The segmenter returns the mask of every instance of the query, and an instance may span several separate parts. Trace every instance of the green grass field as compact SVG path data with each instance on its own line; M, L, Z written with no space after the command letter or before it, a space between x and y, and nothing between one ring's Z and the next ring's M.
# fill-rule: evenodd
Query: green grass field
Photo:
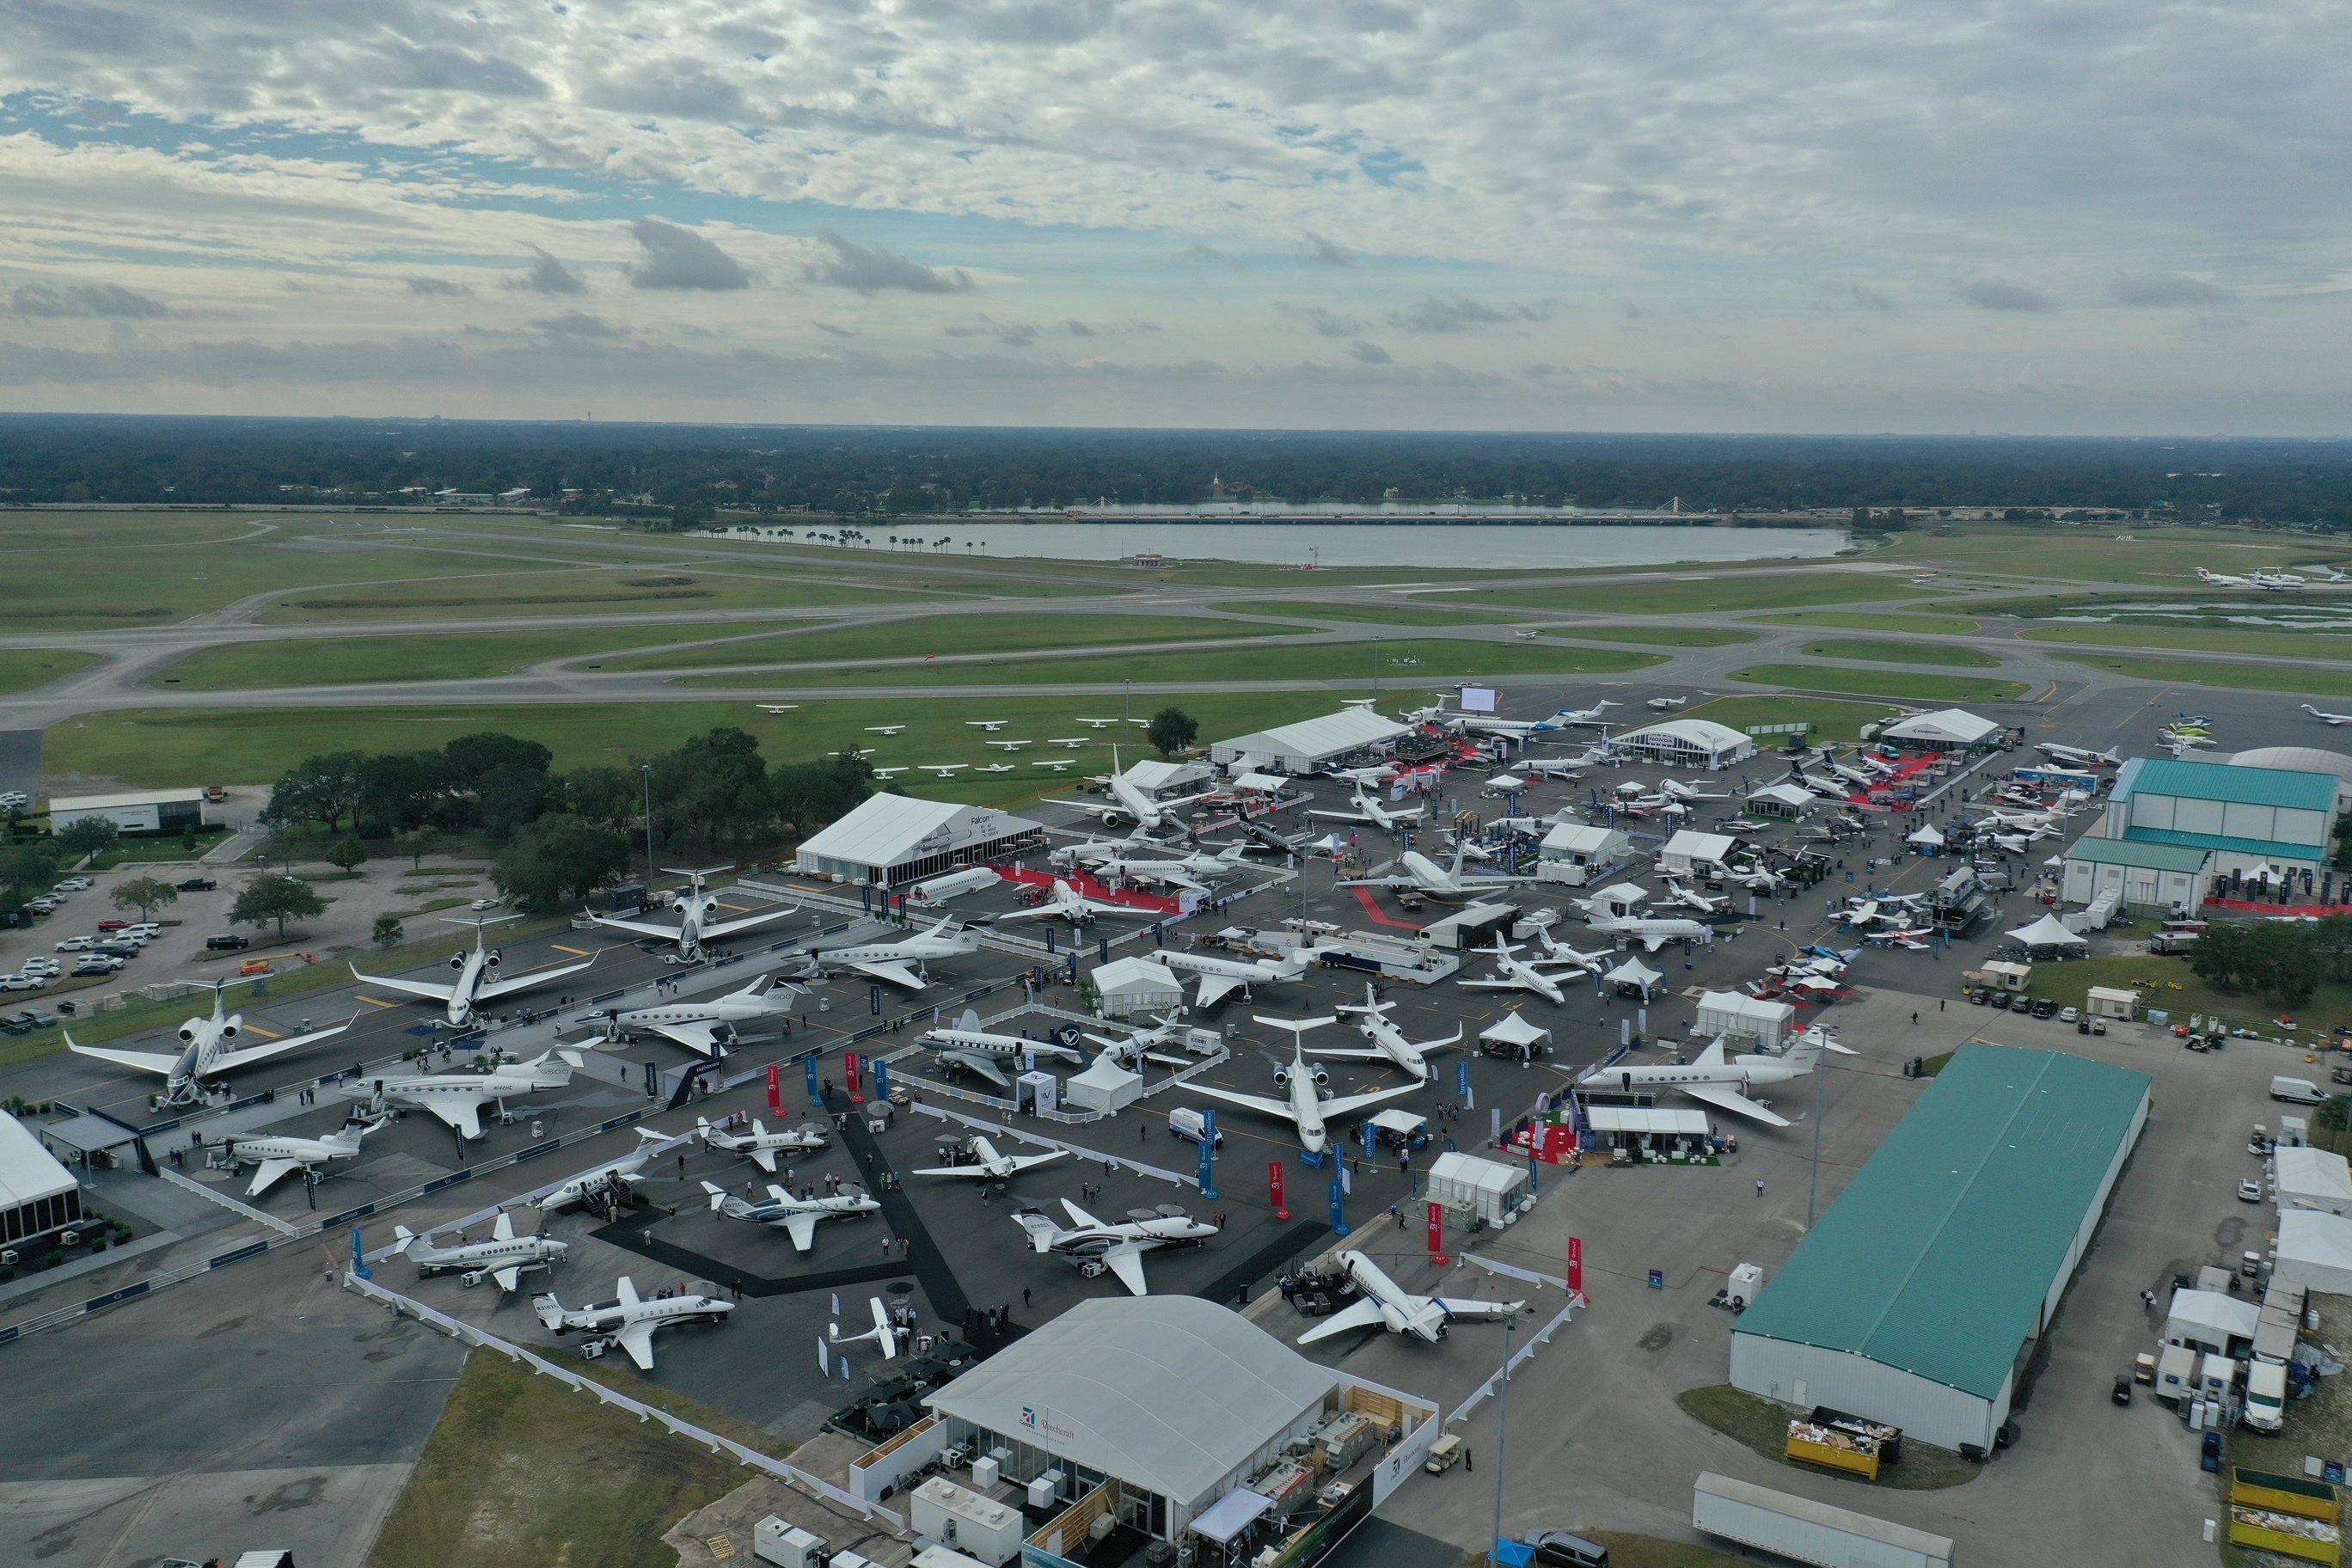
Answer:
M2020 635L2025 640L2094 646L2245 654L2352 662L2352 636L2330 636L2321 633L2250 628L2161 626L2140 625L2084 625L2030 628Z
M1303 634L1310 628L1204 617L1024 611L923 616L890 621L741 638L673 652L645 654L604 661L607 669L685 668L858 658L1045 650L1114 644L1218 640Z
M2194 576L2199 566L2230 574L2284 570L2320 553L2309 541L2240 529L2150 526L2128 523L2083 524L1959 521L1949 537L1925 531L1906 533L1900 542L1873 552L1868 559L1910 563L2049 581L2153 584ZM2133 534L2131 542L2118 542L2117 534Z
M2175 1022L2184 1022L2186 1013L2218 1014L2236 1025L2278 1033L2271 1022L2281 1011L2251 994L2223 994L2199 979L2182 958L2155 957L2099 957L2035 964L2028 989L2032 996L2055 998L2063 1005L2082 1006L2091 986L2142 990L2147 1006L2170 1011ZM2321 985L2310 1002L2291 1011L2305 1033L2330 1031L2338 1023L2352 1023L2352 985L2330 982ZM1983 1026L1996 1037L2001 1034L1997 1022ZM2135 987L2140 981L2152 982L2153 986Z
M1999 658L1969 648L1945 645L1853 638L1825 640L1805 645L1802 651L1810 657L1862 661L1886 662L1961 668L1998 668Z
M289 595L271 605L263 619L278 623L353 622L496 616L597 616L640 611L662 613L770 608L820 608L896 602L932 596L915 587L874 587L845 581L691 565L572 568L517 579L481 570L478 562L474 572L421 581L351 588L324 587Z
M97 662L98 655L74 650L39 649L0 649L0 692L16 692L36 689Z
M804 761L849 747L874 749L876 765L916 767L925 763L1012 763L1010 774L961 773L948 782L911 770L897 781L911 793L976 804L1003 804L1069 788L1076 778L1108 768L1115 741L1127 759L1150 753L1139 727L1096 731L1076 722L1079 717L1123 717L1121 698L927 699L912 693L906 700L811 701L794 711L770 715L749 700L625 704L384 708L131 710L83 716L48 730L43 764L51 776L110 779L138 788L192 777L229 784L268 784L307 756L343 749L380 752L438 747L457 735L491 729L538 741L553 750L557 770L600 764L626 765L721 724L741 728L759 739L767 762ZM1332 711L1339 700L1328 692L1208 693L1136 700L1139 718L1173 703L1200 721L1204 737L1234 734ZM976 718L1010 719L1012 726L994 737L965 725ZM1038 743L1009 755L981 742L995 738L1033 740ZM1049 757L1076 763L1063 776L1032 764ZM906 732L889 738L866 732L875 724L906 724ZM1045 739L1082 736L1083 749L1048 748ZM1410 688L1399 686L1397 701L1413 700Z
M669 1568L677 1556L659 1537L684 1517L740 1486L747 1475L735 1461L490 1352L470 1354L436 1425L367 1558L368 1568L529 1568L557 1563L571 1568ZM700 1425L710 1413L658 1385L630 1378L632 1394ZM761 1448L786 1447L763 1437Z
M1185 653L1146 653L948 664L918 663L845 667L776 678L792 687L961 684L1116 685L1128 679L1157 683L1266 680L1319 680L1370 688L1378 660L1383 686L1511 675L1622 673L1663 662L1659 656L1563 644L1402 638L1380 643L1321 644L1283 648L1257 647ZM692 684L742 688L756 676L688 677Z
M176 685L189 690L216 690L384 681L453 679L505 674L520 664L568 655L692 640L728 633L724 626L622 627L599 629L584 622L579 629L397 637L300 639L229 644L199 652L161 670L150 684Z
M2271 667L2152 657L2084 655L2061 655L2070 662L2146 680L2196 686L2283 692L2292 695L2339 697L2352 696L2352 668L2330 669L2299 667Z
M1318 621L1405 625L1469 625L1507 623L1517 617L1499 612L1453 608L1440 600L1407 600L1388 605L1300 601L1236 601L1217 603L1215 607L1247 614L1291 616Z
M1757 640L1752 633L1719 627L1696 627L1630 624L1592 626L1548 629L1546 636L1574 640L1684 647L1715 647L1742 644Z
M1979 631L1981 623L1966 616L1918 614L1822 611L1799 611L1758 617L1776 625L1873 631L1963 634Z
M1902 1463L1884 1468L1876 1483L1785 1458L1788 1425L1795 1408L1722 1384L1688 1389L1676 1395L1676 1403L1687 1415L1750 1448L1761 1457L1808 1475L1837 1477L1856 1490L1879 1489L1936 1490L1961 1485L1977 1479L1984 1467L1963 1460L1954 1452L1927 1445L1914 1437L1905 1438Z
M1811 697L1788 695L1724 698L1690 709L1682 716L1706 719L1743 731L1751 725L1810 722L1813 727L1807 737L1813 742L1857 740L1863 726L1885 721L1899 710L1883 705ZM1759 736L1759 747L1770 751L1784 743L1786 736Z
M2021 682L1974 678L1933 675L1907 669L1860 669L1825 665L1767 664L1733 672L1738 679L1800 689L1842 691L1903 700L1945 702L2013 700L2025 696L2030 688Z
M1757 575L1696 575L1671 582L1647 581L1543 588L1491 587L1447 596L1449 601L1481 605L1500 602L1534 607L1626 615L1696 615L1860 601L1881 601L1924 596L1925 590L1913 589L1895 575L1855 571L1781 572Z

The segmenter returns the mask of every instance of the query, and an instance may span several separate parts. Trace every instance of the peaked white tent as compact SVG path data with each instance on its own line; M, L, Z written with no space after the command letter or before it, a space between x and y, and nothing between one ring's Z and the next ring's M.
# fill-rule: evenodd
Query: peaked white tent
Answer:
M2273 1279L2324 1294L2352 1295L2352 1219L2315 1210L2293 1209L2281 1212Z
M1506 793L1524 790L1527 786L1527 780L1512 773L1505 773L1492 775L1486 780L1483 788L1486 793Z
M1549 1029L1538 1026L1528 1020L1522 1012L1513 1008L1482 1029L1478 1037L1483 1042L1491 1041L1516 1048L1551 1041L1554 1033Z
M1638 958L1629 957L1604 973L1601 980L1608 984L1638 988L1647 1001L1653 988L1664 978L1663 973L1648 966Z
M1946 843L1946 838L1932 822L1924 822L1907 837L1905 842L1925 847L1939 847Z
M1139 1100L1144 1081L1141 1075L1118 1066L1107 1050L1083 1071L1067 1079L1061 1094L1067 1104L1088 1111L1113 1112Z
M2338 1215L2352 1215L2352 1167L2341 1154L2304 1146L2279 1147L2273 1153L2278 1205L2282 1212L2293 1209L2314 1210Z
M2008 932L2009 939L2030 950L2066 948L2088 950L2087 939L2070 930L2053 916L2046 914L2038 921Z

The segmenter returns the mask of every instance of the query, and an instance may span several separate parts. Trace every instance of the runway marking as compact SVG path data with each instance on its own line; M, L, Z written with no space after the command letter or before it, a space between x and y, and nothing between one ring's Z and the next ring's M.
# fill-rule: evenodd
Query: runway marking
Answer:
M285 1037L282 1033L273 1031L261 1026L248 1022L242 1026L244 1031L272 1041Z
M589 957L593 956L593 950L586 950L558 943L552 945L554 951L575 956Z
M383 1009L396 1009L401 1004L384 1000L362 993L355 993L355 1000Z

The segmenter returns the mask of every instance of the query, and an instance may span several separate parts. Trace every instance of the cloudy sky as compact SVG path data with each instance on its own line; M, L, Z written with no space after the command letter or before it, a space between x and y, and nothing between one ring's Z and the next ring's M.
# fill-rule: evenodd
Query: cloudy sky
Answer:
M0 408L786 421L1695 430L2340 433L2352 426L2347 363L2352 12L2338 6L2107 0L1878 1L1206 0L593 0L438 5L413 0L0 0Z

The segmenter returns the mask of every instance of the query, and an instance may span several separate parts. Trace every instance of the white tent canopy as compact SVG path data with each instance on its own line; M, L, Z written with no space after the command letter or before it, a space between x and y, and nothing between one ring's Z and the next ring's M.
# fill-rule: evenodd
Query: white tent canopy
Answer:
M1693 829L1681 829L1671 835L1656 856L1659 865L1665 869L1687 869L1698 865L1721 864L1733 850L1736 840L1729 835L1706 833Z
M1505 773L1493 775L1485 780L1484 790L1508 792L1523 790L1527 787L1527 781L1514 774Z
M2352 1219L2315 1210L2296 1209L2281 1212L2273 1279L2324 1294L2352 1295Z
M1513 1047L1520 1047L1551 1040L1553 1031L1533 1025L1517 1009L1507 1012L1481 1030L1479 1037L1482 1041L1492 1041Z
M1126 956L1098 966L1089 974L1105 1016L1122 1017L1178 1005L1183 999L1182 983L1166 965L1146 956Z
M1663 973L1648 966L1638 958L1628 957L1601 976L1605 984L1639 988L1646 995L1664 977Z
M1924 847L1941 847L1946 841L1945 837L1932 822L1924 822L1907 837L1906 842Z
M2046 914L2038 921L2008 932L2009 939L2029 949L2052 948L2088 948L2087 939L2067 928L2053 916Z
M1142 1096L1143 1077L1117 1064L1108 1051L1104 1051L1087 1069L1069 1078L1063 1087L1062 1097L1068 1104L1088 1111L1113 1112L1133 1103Z
M2282 1212L2292 1209L2316 1210L2337 1215L2352 1215L2352 1167L2341 1154L2304 1146L2285 1146L2274 1151L2277 1202Z
M1244 793L1278 795L1291 786L1292 781L1285 776L1255 772L1245 772L1230 782L1234 790Z
M2002 726L1961 709L1953 708L1920 714L1888 726L1881 733L1891 740L1944 746L1973 746L1998 732Z

